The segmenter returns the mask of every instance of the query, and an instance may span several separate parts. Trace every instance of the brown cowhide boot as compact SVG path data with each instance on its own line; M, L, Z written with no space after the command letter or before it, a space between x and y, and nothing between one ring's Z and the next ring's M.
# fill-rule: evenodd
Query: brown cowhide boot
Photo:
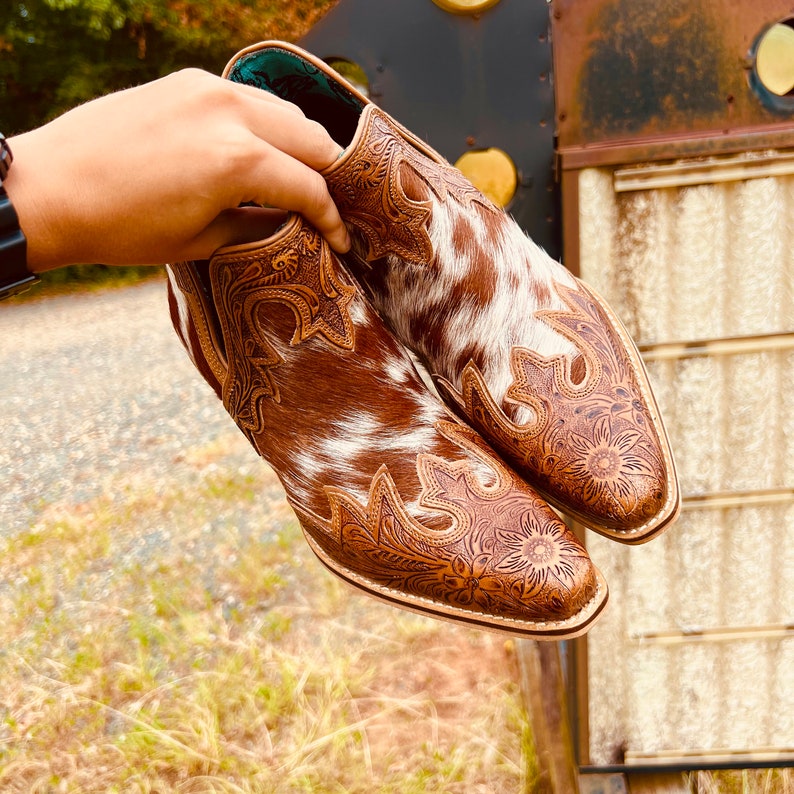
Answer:
M406 351L390 333L322 237L295 214L267 241L222 249L209 261L169 265L169 301L174 327L197 368L221 398L226 409L253 446L278 475L310 545L322 562L344 580L397 606L486 628L550 639L574 636L586 631L606 603L607 586L580 543L546 503L496 457L475 431L459 422L425 386Z
M345 262L399 340L414 352L432 375L442 397L556 507L608 537L627 543L641 543L658 534L677 516L679 491L671 450L641 358L622 325L602 298L537 247L506 212L496 207L443 158L372 103L320 60L290 44L267 42L242 51L224 72L229 79L259 87L297 104L307 116L323 124L346 152L325 174L330 190L356 242Z

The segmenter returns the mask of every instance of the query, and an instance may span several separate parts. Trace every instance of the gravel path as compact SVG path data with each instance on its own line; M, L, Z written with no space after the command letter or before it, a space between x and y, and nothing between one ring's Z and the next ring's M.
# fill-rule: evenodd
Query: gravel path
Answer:
M150 477L166 479L179 476L179 458L186 448L211 441L236 429L210 388L200 378L177 340L168 316L165 282L158 280L133 287L102 292L50 297L26 303L0 302L0 403L3 407L0 438L0 537L29 528L45 505L62 499L76 504L99 494L108 478L143 471Z

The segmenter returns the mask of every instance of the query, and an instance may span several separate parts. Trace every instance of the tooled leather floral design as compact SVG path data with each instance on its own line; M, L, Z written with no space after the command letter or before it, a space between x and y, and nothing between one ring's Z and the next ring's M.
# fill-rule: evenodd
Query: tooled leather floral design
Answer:
M510 551L496 566L497 570L522 578L522 598L533 598L535 593L547 591L547 599L563 603L565 599L566 585L576 574L577 545L563 525L549 522L542 523L532 514L526 512L516 526L500 528L497 532L500 542Z
M315 517L303 523L315 526L312 536L327 553L360 575L391 589L503 618L564 621L593 600L599 586L584 548L535 493L489 456L489 465L499 474L496 486L484 487L466 460L452 464L432 454L420 454L417 469L423 487L420 502L449 517L448 528L433 531L410 515L386 466L374 477L366 506L340 488L326 487L333 515L329 527ZM472 447L475 435L470 429L440 421L435 427L448 438Z
M483 376L472 362L462 372L460 394L453 394L467 418L519 465L519 470L567 511L584 517L595 512L620 531L629 531L660 511L665 499L665 468L658 451L661 447L625 348L618 342L602 309L582 283L578 291L558 284L557 290L571 311L540 311L536 316L575 343L584 362L584 376L578 383L572 380L571 360L566 356L543 357L525 348L513 348L511 366L514 379L505 400L533 408L536 420L526 424L515 424L493 399Z
M462 204L474 201L486 207L492 207L491 203L458 171L428 148L417 138L374 105L369 105L363 110L359 133L359 143L352 151L349 159L344 159L325 174L329 189L345 220L360 231L368 247L367 259L371 261L391 253L415 264L424 264L433 260L434 252L428 231L431 209L431 201L411 199L406 193L402 169L407 167L413 170L441 201L450 193Z
M275 467L313 548L333 570L363 587L402 605L480 625L557 636L583 631L596 617L606 601L606 587L581 546L537 494L498 461L473 429L446 420L422 426L424 453L387 454L379 461L379 450L362 443L361 475L349 483L345 467L328 460L319 470L300 463L290 472L296 457L281 456L283 445L312 453L312 429L326 419L332 426L334 417L320 397L319 404L300 405L285 388L284 405L272 405L281 397L269 374L287 353L274 334L297 345L314 336L325 341L300 347L294 353L303 365L292 371L323 373L320 364L338 359L356 371L368 370L365 362L356 369L349 287L341 281L345 274L323 258L328 244L298 221L258 250L246 248L217 255L210 264L210 275L228 361L223 398L229 412L257 450ZM305 407L312 422L283 441L278 430ZM517 555L522 548L535 549L550 539L554 546L543 560L536 554L523 568ZM373 343L372 327L363 321L361 306L354 314L358 341ZM289 307L295 318L295 333L287 312L280 311L277 321L264 303L275 301ZM384 379L377 381L387 395L411 387ZM369 483L368 498L360 499L362 483ZM339 390L344 398L350 385L339 382ZM386 460L370 481L369 470ZM376 336L386 347L386 336Z
M260 402L265 399L281 400L279 390L270 371L284 360L258 328L257 313L263 302L279 302L288 306L296 317L296 329L290 344L296 345L318 334L336 346L349 351L354 347L354 330L348 307L355 294L355 288L341 282L333 265L332 256L318 233L294 217L285 232L266 252L256 256L246 254L217 257L212 263L213 281L218 285L216 298L224 308L220 315L227 343L235 347L234 355L228 355L228 373L224 386L223 398L226 409L244 430L255 434L261 431ZM234 332L234 328L245 328L247 333Z

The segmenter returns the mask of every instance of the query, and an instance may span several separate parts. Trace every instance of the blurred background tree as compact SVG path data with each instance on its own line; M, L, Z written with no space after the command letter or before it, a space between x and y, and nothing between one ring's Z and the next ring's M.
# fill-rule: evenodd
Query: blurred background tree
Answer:
M235 51L265 38L295 40L305 33L338 0L4 0L0 5L0 129L8 136L40 124L72 106L104 93L144 82L186 66L198 66L218 74Z
M187 66L200 67L218 74L239 49L265 39L297 40L339 0L0 0L0 131L9 136L36 127L80 103L109 92L146 82ZM89 264L50 271L42 275L49 289L57 285L94 285L130 283L156 274L157 268L120 268ZM35 297L39 292L34 290L20 298Z

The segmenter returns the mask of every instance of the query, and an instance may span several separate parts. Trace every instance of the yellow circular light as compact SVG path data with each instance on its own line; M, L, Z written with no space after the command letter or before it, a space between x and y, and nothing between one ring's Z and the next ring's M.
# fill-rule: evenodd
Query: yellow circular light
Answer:
M369 79L363 68L357 62L342 58L327 58L326 63L350 83L366 97L370 97L370 88Z
M501 0L432 0L435 4L444 10L452 13L465 14L474 14L485 10L497 4Z
M794 29L787 24L779 23L770 28L759 43L756 58L756 69L761 83L771 92L779 96L786 96L794 91Z
M518 181L517 171L511 158L503 150L496 148L469 151L465 153L456 161L455 165L475 186L498 206L505 207L512 199L516 192Z

